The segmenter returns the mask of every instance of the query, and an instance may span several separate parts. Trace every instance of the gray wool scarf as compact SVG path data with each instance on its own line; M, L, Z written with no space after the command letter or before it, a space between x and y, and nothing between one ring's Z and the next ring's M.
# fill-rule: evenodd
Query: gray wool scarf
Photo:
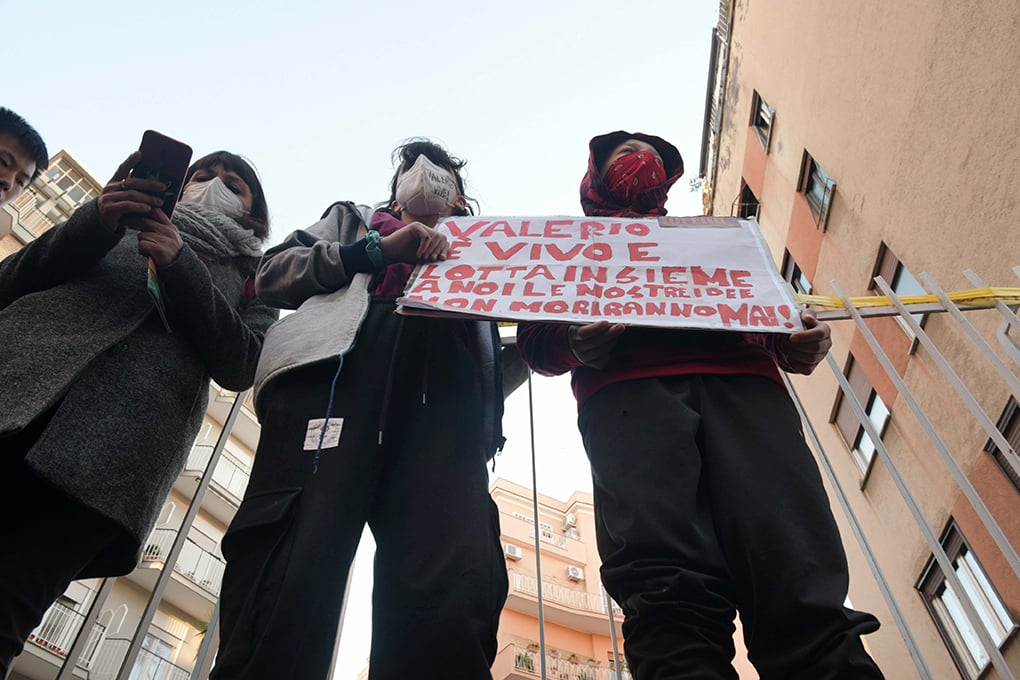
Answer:
M256 265L262 254L261 241L252 230L245 228L229 216L197 204L181 203L176 206L173 215L172 222L178 229L183 241L199 255L214 258L252 258L252 266Z

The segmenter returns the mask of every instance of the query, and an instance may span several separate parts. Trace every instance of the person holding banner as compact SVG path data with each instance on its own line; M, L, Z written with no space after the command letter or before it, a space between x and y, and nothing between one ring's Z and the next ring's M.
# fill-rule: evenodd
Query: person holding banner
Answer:
M737 678L732 667L734 616L739 611L750 660L763 678L863 680L883 677L859 639L879 626L874 616L844 608L848 587L847 562L817 467L804 441L797 413L778 370L809 375L831 347L829 327L804 311L803 330L790 335L638 328L602 321L581 326L521 323L517 336L523 358L538 374L555 375L570 371L579 409L578 424L592 469L598 543L604 586L624 610L625 653L636 678ZM667 192L684 171L681 157L675 146L656 136L618 131L592 138L587 172L580 187L585 216L654 217L664 215Z
M397 148L388 207L374 211L348 202L333 203L316 224L296 232L267 252L257 277L258 294L271 304L296 310L270 329L255 380L255 405L263 428L246 496L221 545L227 564L222 591L222 636L213 678L325 678L329 672L348 573L366 522L376 541L371 678L487 678L496 653L496 627L509 587L499 539L498 512L489 495L486 464L503 445L500 343L495 323L395 315L395 303L416 264L444 259L450 244L433 227L443 216L471 214L460 173L465 163L429 140L415 139ZM425 661L443 648L456 650L434 666Z

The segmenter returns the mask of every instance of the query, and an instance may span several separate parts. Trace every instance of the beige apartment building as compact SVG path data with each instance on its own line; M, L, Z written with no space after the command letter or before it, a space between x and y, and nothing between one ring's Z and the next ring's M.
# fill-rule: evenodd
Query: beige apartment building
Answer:
M239 396L211 385L206 417L184 468L169 495L136 569L125 577L74 582L48 611L30 638L23 653L15 660L9 677L14 680L50 680L54 678L87 678L91 680L188 680L196 669L207 672L215 645L215 609L225 565L218 545L243 496L260 431L249 402L236 403ZM0 210L0 258L5 257L67 218L78 205L97 196L103 185L69 152L62 150L52 158L48 168L22 195Z
M1020 285L1020 233L1018 229L1020 72L1020 5L1014 0L963 3L946 0L862 1L723 0L713 40L701 164L707 213L756 217L780 270L798 292L827 296L909 295ZM884 626L866 642L888 678L1012 678L1020 675L1020 558L1020 464L1016 452L1020 445L1020 328L1013 305L961 313L944 299L926 306L894 307L858 319L848 312L832 312L833 350L814 375L791 381L808 418L806 432L824 472L851 563L853 606L876 613Z
M496 479L489 488L500 512L501 539L509 577L509 594L500 619L497 656L491 672L495 680L532 680L541 677L543 658L545 663L545 677L569 680L631 680L631 675L623 658L622 610L605 593L599 577L600 559L596 547L593 499L590 493L575 491L565 502L538 493L536 518L534 492L505 479ZM735 664L741 678L757 678L741 651ZM540 631L539 600L541 594L544 634Z
M564 502L539 494L537 518L533 491L503 479L496 479L490 487L493 498L500 511L501 540L507 565L509 594L500 619L497 654L492 676L498 680L528 680L540 676L544 657L547 677L593 680L631 677L615 659L623 659L622 612L603 591L598 575L599 559L595 543L593 502L590 494L576 491ZM541 591L545 648L539 628L539 595ZM612 675L618 664L622 675ZM613 646L614 629L616 637L616 657ZM536 564L536 552L540 556L541 564Z

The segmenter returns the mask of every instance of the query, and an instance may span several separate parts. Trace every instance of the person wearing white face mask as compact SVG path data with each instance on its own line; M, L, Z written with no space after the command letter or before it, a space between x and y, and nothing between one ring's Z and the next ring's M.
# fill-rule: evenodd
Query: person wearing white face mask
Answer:
M350 203L336 203L311 227L295 232L266 253L257 276L257 292L270 304L295 310L270 329L256 379L255 402L262 429L248 490L221 546L227 562L221 596L221 643L211 677L215 680L292 677L313 680L327 677L349 568L366 522L376 540L371 678L487 678L496 653L496 627L507 592L507 577L499 540L498 513L488 493L486 463L502 445L501 422L503 397L499 337L492 322L395 316L395 303L416 264L445 258L449 243L432 228L445 216L471 214L460 173L463 163L432 142L416 139L395 150L397 166L386 207L375 211ZM457 650L435 666L423 662L441 648Z
M251 385L265 333L279 313L254 297L254 276L268 228L268 210L255 171L240 156L220 151L198 160L186 173L184 197L170 217L161 212L163 183L129 175L140 154L129 155L97 199L78 208L68 221L48 231L0 263L0 452L0 578L0 677L48 607L74 579L122 575L132 570L203 420L210 377L227 390L242 391ZM171 333L164 325L146 288L149 258L158 269ZM39 540L58 534L61 541ZM222 182L232 199L217 188Z
M194 179L182 190L181 201L206 207L232 217L239 217L246 213L241 198L231 190L219 176L203 181Z

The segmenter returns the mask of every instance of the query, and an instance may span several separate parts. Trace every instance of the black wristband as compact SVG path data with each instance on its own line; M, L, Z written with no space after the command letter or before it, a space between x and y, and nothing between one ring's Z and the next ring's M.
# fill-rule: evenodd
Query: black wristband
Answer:
M366 251L367 241L363 239L347 246L341 245L339 251L340 257L345 271L350 274L361 273L373 273L379 269L373 264Z

